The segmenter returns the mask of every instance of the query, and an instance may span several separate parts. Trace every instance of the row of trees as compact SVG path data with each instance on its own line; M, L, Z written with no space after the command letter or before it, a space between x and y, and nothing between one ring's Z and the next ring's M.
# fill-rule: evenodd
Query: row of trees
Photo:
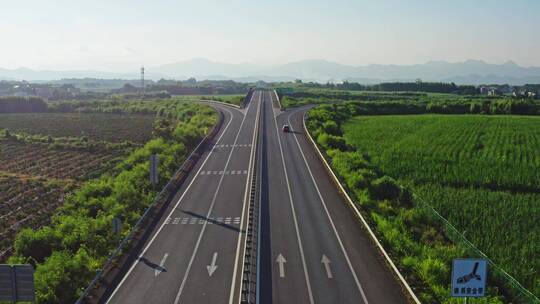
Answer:
M342 83L330 83L322 84L310 82L302 85L308 87L357 91L376 91L399 92L409 91L414 92L446 93L454 93L466 95L480 94L479 90L475 86L469 85L456 85L455 83L433 82L424 82L420 81L412 82L388 82L372 85L364 85L354 82L345 81Z
M413 103L409 101L371 102L354 102L358 107L358 114L365 115L382 115L391 114L395 115L404 114L424 114L428 113L441 114L473 114L504 115L540 115L540 104L529 100L503 99L488 99L481 101L455 101L419 103Z

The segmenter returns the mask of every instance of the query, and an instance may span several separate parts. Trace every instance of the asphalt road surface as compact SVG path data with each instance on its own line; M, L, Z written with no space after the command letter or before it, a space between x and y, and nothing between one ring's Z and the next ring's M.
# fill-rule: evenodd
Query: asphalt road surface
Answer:
M109 298L107 303L240 303L240 296L247 216L248 178L255 155L253 148L258 143L261 150L260 187L260 243L257 292L258 303L405 303L406 299L399 285L338 191L303 133L302 120L306 107L281 112L273 106L276 98L272 91L255 91L246 109L238 110L230 107L215 105L225 116L223 126L211 146L188 177L143 248L138 259L132 266ZM285 133L280 130L283 124L291 124L293 132ZM259 141L255 142L255 125L259 125Z

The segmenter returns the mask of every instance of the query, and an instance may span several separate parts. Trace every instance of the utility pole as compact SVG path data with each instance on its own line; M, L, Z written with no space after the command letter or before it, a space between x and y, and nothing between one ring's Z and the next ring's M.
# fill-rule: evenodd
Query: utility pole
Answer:
M144 77L145 69L143 65L141 68L141 95L144 96L145 92L145 88Z

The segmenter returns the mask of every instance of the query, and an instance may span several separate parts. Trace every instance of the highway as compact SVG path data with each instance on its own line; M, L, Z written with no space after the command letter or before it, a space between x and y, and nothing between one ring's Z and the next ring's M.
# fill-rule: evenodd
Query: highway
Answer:
M243 239L246 221L245 199L249 166L253 145L255 124L260 108L261 93L256 91L245 110L241 111L233 108L215 105L225 116L223 126L212 147L201 159L177 194L163 218L143 248L139 258L125 275L108 300L109 303L228 303L230 297L234 297L235 291L239 291L238 285L242 265L240 259L243 255Z
M267 227L268 233L262 236L265 250L260 252L261 258L260 303L407 303L399 285L373 245L369 237L342 198L303 132L302 119L307 107L282 112L272 107L275 96L272 92L266 92L263 97L263 115L261 131L266 144L263 148L263 198L261 202L262 218L262 227ZM290 125L293 131L285 134L280 128L286 124Z
M146 243L137 260L112 292L106 303L240 303L240 297L247 219L248 185L252 164L260 164L258 185L260 192L259 244L257 272L257 303L407 303L400 285L377 251L368 235L344 201L303 132L302 117L308 107L281 111L275 107L275 94L271 91L257 90L244 110L220 105L213 105L225 116L223 126L211 146L188 177ZM293 132L285 133L280 130L285 123L291 125ZM254 148L257 144L260 150L258 162ZM256 125L260 129L257 142L255 135Z

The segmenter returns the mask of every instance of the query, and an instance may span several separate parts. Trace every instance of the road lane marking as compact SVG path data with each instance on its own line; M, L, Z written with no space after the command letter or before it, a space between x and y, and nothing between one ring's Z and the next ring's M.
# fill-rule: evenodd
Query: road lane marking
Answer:
M252 144L245 144L229 145L221 144L219 145L214 145L214 148L218 148L231 147L252 147Z
M207 221L203 225L194 248L194 250L183 278L178 292L175 298L174 304L178 304L182 293L184 288L192 266L194 260L196 256L203 236L207 226ZM218 196L218 194L225 176L226 175L221 175L221 176L207 213L205 217L208 218L210 217L214 206ZM252 103L250 103L241 123L235 138L234 143L235 145L237 142L240 134L243 128L247 115L251 107ZM235 148L233 147L229 153L224 168L226 171L228 167Z
M218 258L218 253L216 252L214 252L212 259L212 260L211 264L207 266L207 269L209 277L212 277L213 273L215 272L218 267L216 264L217 256Z
M128 271L114 290L109 298L108 298L106 303L109 303L116 293L120 288L131 273L138 263L140 258L144 255L163 228L166 225L165 220L145 247L139 257L132 265ZM214 152L210 151L203 162L199 168L197 173L195 174L185 190L169 214L169 218L173 214L178 206L197 178L197 176L212 154ZM216 142L220 142L225 133L226 134L229 127L233 120L234 116L230 110L223 108L222 110L226 111L231 117L229 121L223 130Z
M297 219L292 196L292 192L290 186L289 177L288 179L287 169L284 158L283 150L281 142L281 138L279 134L276 116L274 114L273 116L275 127L275 129L278 140L281 157L282 163L284 170L285 178L288 191L290 205L293 217L294 227L295 225L295 230L300 252L302 264L304 269L304 273L307 286L308 293L309 299L311 304L314 304L314 300L312 292L311 287L306 261L303 249L301 238L299 232L298 220Z
M156 268L154 271L154 273L155 277L156 277L164 271L166 271L165 270L164 266L168 256L169 256L169 253L165 253L159 265L159 268Z
M296 133L293 133L295 140L303 159L312 181L315 187L320 200L322 204L333 231L335 235L340 246L340 248L345 258L349 268L354 278L356 284L361 294L363 301L367 304L369 303L366 296L365 292L361 285L357 276L356 272L353 267L347 252L340 237L338 232L329 212L324 199L316 182L312 172L310 168L304 153L299 143ZM296 111L291 113L287 116L287 122L291 125L290 117L295 113L301 110Z
M331 262L326 255L323 254L321 261L322 265L323 264L326 271L327 276L329 279L333 278L333 275L330 266Z
M180 218L182 217L172 218L168 218L165 220L165 224L173 225L200 224L204 224L206 221L210 224L240 224L241 217L227 217L225 218L221 217L215 218L211 217L206 219L202 219L199 217L188 217Z
M226 170L223 170L219 171L206 171L208 172L202 171L198 174L200 175L246 175L248 174L248 170L231 170L233 171Z
M282 278L286 277L285 276L284 264L287 262L283 255L280 253L277 258L276 260L276 264L277 262L279 266L279 271L281 279Z

